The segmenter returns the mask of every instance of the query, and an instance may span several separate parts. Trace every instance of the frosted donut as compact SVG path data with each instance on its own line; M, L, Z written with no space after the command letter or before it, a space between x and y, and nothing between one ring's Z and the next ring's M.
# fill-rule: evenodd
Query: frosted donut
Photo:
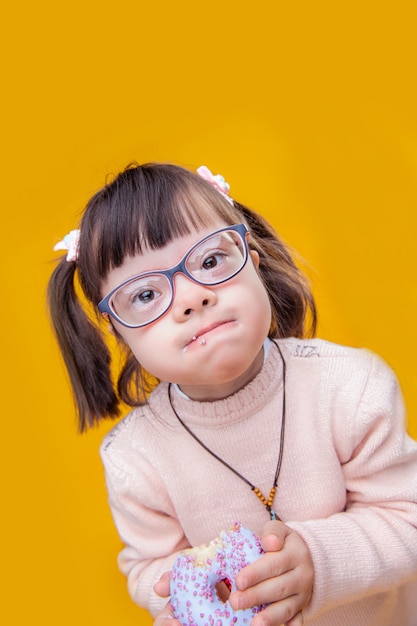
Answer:
M216 589L216 584L226 579L230 582L231 590L235 590L235 578L240 570L257 559L264 553L259 538L253 533L239 523L235 523L231 529L222 532L219 537L207 544L182 551L177 558L172 570L170 583L171 603L175 617L185 626L248 626L253 616L262 610L266 605L234 611L228 601L224 602L219 598Z

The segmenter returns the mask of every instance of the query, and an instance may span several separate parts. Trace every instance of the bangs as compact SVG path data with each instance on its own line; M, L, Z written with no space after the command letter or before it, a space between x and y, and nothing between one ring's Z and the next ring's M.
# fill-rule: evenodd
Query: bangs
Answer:
M236 223L239 219L236 210L218 191L196 174L177 166L166 164L150 164L130 166L93 197L86 209L81 225L79 260L80 279L87 296L95 303L99 300L101 282L113 268L120 267L126 257L144 253L148 250L160 249L175 238L190 234L194 230L210 226L217 219L221 219L227 225Z

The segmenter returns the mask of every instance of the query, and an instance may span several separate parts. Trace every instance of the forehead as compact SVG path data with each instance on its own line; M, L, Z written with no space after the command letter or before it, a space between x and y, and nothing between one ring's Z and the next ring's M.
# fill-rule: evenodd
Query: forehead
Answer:
M127 255L120 266L110 270L102 286L102 297L123 282L140 273L167 269L176 265L197 242L217 230L229 225L224 221L219 218L213 218L211 224L199 227L191 228L189 233L174 238L162 247L157 249L144 246L142 252L131 255Z

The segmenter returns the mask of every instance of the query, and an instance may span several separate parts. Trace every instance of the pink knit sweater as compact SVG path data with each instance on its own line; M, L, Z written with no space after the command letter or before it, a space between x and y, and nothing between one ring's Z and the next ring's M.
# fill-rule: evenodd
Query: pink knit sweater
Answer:
M366 351L343 347L319 340L286 339L279 342L287 366L286 389L286 426L283 459L274 507L281 519L301 535L310 548L315 568L315 583L311 605L304 611L305 623L314 626L417 626L417 444L405 434L402 398L394 374L378 357ZM208 542L237 520L260 535L269 516L248 485L201 448L181 426L169 406L166 383L161 383L150 396L149 405L131 412L106 437L101 448L112 514L125 547L119 557L119 566L128 579L128 587L133 600L156 615L167 602L153 593L153 586L163 572L170 569L179 549ZM282 399L282 364L278 351L272 345L260 374L240 392L219 402L199 403L174 393L174 408L191 429L214 451L268 495L272 485L279 447Z

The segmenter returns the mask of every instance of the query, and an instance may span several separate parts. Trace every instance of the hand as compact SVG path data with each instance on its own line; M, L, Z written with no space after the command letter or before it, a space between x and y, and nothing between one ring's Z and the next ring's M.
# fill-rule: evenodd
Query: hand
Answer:
M234 610L248 608L262 604L270 604L263 610L252 619L251 626L301 626L303 622L302 609L306 607L311 598L314 578L314 570L311 556L307 546L304 541L297 533L280 521L270 521L265 525L261 540L265 554L239 572L235 581L237 590L231 594L229 600Z
M181 622L174 618L174 614L169 601L162 610L156 617L154 622L154 626L181 626ZM163 597L168 597L170 594L170 572L165 572L161 577L159 581L154 585L154 592Z

